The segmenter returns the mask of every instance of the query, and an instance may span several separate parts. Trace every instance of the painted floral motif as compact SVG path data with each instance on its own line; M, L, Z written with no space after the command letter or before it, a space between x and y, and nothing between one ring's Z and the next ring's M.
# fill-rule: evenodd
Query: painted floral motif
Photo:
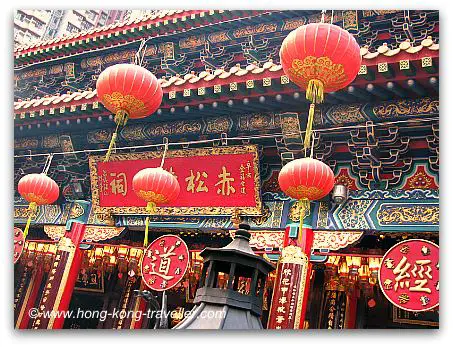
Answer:
M119 92L114 92L111 94L103 94L103 103L107 109L118 111L116 110L125 109L129 113L133 114L134 113L140 113L145 112L145 105L143 101L138 99L132 95L124 95Z
M331 108L327 113L329 118L336 124L354 123L359 122L365 122L367 119L361 111L361 106L357 104L348 104L350 105L344 104L346 105L337 105Z
M307 56L304 60L294 59L292 63L292 66L289 70L291 79L298 85L306 88L310 80L320 80L324 86L329 86L330 89L335 89L335 86L340 86L344 84L348 77L345 74L343 64L335 64L327 57L321 57Z
M409 190L418 189L434 189L438 188L438 187L435 181L435 177L427 173L425 166L419 165L416 169L415 173L407 179L406 183L402 189L411 189Z
M338 217L340 220L343 228L354 229L369 229L370 227L366 219L365 215L367 210L373 202L370 200L352 200L347 202L343 205L338 213Z
M427 204L423 205L418 205L412 206L408 205L404 206L396 206L382 205L379 210L377 215L379 223L382 225L397 224L407 224L411 225L416 224L439 224L439 206L432 204Z
M313 248L317 249L321 249L338 250L352 244L356 242L360 239L363 234L362 231L315 231L314 234Z
M374 107L373 110L376 116L380 116L382 118L388 118L396 116L413 116L423 114L431 114L439 112L439 100L433 100L427 97L420 99L415 100L407 99L402 99L396 102L390 102L384 103Z
M410 188L413 189L417 189L430 188L431 185L433 180L426 175L426 173L422 173L420 172L411 178L410 178L408 183Z

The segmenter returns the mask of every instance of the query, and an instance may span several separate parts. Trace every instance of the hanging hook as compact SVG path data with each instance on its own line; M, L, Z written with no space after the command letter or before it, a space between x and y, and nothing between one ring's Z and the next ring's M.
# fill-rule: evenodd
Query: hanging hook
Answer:
M228 137L227 133L223 132L222 134L221 132L221 144L225 146L228 144Z
M49 169L54 155L53 153L51 154L49 154L44 165L43 172L41 173L45 173L43 174L47 175Z
M165 137L163 139L164 150L162 158L160 167L163 168L164 163L168 148L168 139L169 138Z
M139 47L135 55L134 59L134 63L139 66L142 66L144 58L146 51L147 46L145 45L147 40L143 39L142 39Z
M45 173L48 161L49 161L50 155L49 153L46 157L45 162L43 166L42 172L40 173Z
M321 23L324 23L325 19L325 16L326 10L322 10L321 13Z

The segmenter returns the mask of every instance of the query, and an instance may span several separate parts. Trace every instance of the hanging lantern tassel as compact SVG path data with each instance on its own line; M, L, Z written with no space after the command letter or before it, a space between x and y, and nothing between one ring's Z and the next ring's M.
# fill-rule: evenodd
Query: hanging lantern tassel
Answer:
M37 210L38 206L37 206L36 202L30 202L28 209L28 214L29 214L25 228L23 233L24 237L25 240L27 236L31 222L31 220L35 217Z
M310 79L306 92L306 99L310 101L311 103L318 104L323 103L324 99L324 86L322 82L321 81L316 79L312 79L311 81Z
M105 162L109 161L110 157L112 151L116 141L119 128L121 125L121 127L126 125L128 117L128 113L123 110L118 110L115 116L114 120L117 125L115 131L112 135L112 136L107 153L105 157L104 162Z
M319 80L313 79L309 81L309 83L306 92L306 99L311 102L309 112L305 134L304 143L304 148L309 148L311 140L312 129L314 118L315 104L323 103L324 99L324 84Z
M302 240L302 236L303 224L305 216L308 215L307 212L309 212L310 206L310 202L308 199L304 198L305 199L301 199L298 201L299 205L300 219L298 237L298 241L300 244Z
M148 216L146 217L145 224L145 228L144 245L145 249L148 245L148 240L149 226L149 222L150 214L154 214L156 210L156 206L155 202L148 202L147 204L146 211L148 212Z

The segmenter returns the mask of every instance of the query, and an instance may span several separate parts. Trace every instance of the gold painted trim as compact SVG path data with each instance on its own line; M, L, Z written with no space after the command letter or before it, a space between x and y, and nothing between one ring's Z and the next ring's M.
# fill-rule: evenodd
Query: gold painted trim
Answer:
M301 279L299 288L298 299L296 309L294 328L299 329L300 329L300 324L304 298L305 291L306 285L306 281L308 269L309 262L308 257L304 254L305 257L303 259L304 263L298 263L302 266L300 267Z
M255 188L254 192L255 198L255 207L248 207L215 206L209 207L157 207L154 215L175 215L179 216L192 215L232 215L237 210L241 215L248 216L259 216L262 212L261 185L259 166L259 159L257 145L242 145L244 146L211 147L192 149L187 150L181 149L168 151L166 157L169 158L193 156L202 156L232 154L245 154L252 153L255 173ZM103 161L104 155L96 155L94 156L89 156L89 165L91 182L92 198L92 205L95 213L107 213L129 215L147 215L146 206L140 207L133 206L127 207L101 207L100 205L97 170L97 163ZM160 151L151 151L153 152L117 154L110 155L110 161L141 160L160 158L163 153Z
M303 251L301 247L291 245L282 249L281 254L282 254L280 259L279 262L283 263L287 263L303 265L308 263L309 261L308 257Z
M95 241L97 242L111 239L118 236L124 231L125 227L100 226L96 225L87 225L86 228L83 239L85 241ZM59 239L65 235L66 230L65 225L44 225L44 231L49 238L54 239Z
M439 322L422 321L416 320L406 319L402 319L398 318L398 316L397 312L398 308L395 306L393 306L393 322L398 323L409 324L416 325L429 326L440 327Z

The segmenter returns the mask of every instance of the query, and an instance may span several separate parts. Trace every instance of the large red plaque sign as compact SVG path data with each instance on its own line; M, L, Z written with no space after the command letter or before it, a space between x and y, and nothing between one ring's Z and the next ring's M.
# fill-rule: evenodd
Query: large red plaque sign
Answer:
M394 305L404 310L417 312L426 311L434 308L439 305L439 248L435 243L420 239L414 239L401 242L389 249L383 257L379 273L379 282L381 290L389 301Z
M259 215L261 211L260 186L257 147L252 145L236 146L168 151L164 165L164 169L174 174L179 182L181 189L178 199L169 205L158 206L156 214L173 215L207 215L211 214L222 215L229 215L236 211L245 215ZM132 179L137 172L145 168L160 166L162 152L156 152L120 154L112 155L109 162L103 162L103 156L90 156L90 169L93 200L93 205L96 213L146 214L146 202L138 198L132 189Z
M149 288L156 291L164 291L173 287L181 281L187 269L189 261L189 253L188 248L184 241L179 237L175 235L165 235L156 239L149 245L144 254L141 264L142 279Z

